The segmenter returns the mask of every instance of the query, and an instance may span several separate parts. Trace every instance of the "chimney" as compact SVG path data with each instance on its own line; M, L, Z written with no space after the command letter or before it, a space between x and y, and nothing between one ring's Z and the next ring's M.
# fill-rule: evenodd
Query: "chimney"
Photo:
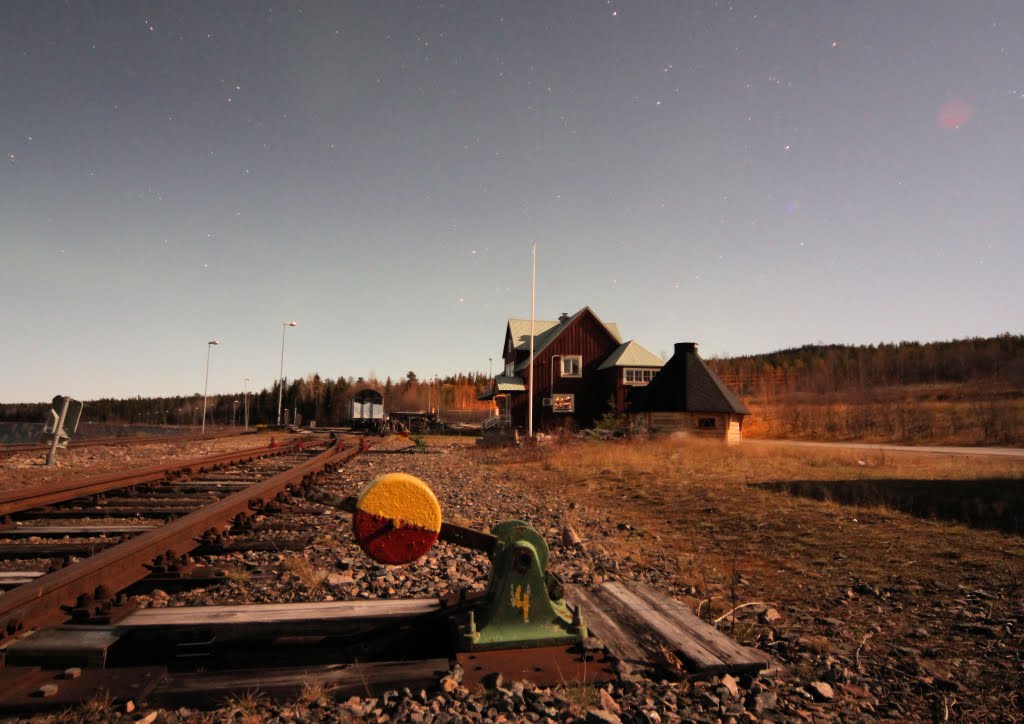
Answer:
M563 312L560 316L559 318L559 322L564 324L564 323L570 319L570 315L566 314L568 313Z
M689 354L697 355L698 344L694 342L682 342L674 344L675 353L676 355Z

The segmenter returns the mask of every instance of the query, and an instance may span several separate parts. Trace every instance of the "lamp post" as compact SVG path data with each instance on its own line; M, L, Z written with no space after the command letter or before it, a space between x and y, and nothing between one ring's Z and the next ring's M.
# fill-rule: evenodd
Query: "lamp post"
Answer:
M202 421L201 434L205 436L205 428L207 404L208 378L210 359L210 354L213 346L220 344L219 340L210 340L208 343L208 351L206 363L204 382L204 401Z
M493 358L489 358L489 378L493 380Z
M297 321L286 321L282 323L282 338L279 382L279 396L277 416L277 425L281 425L281 418L283 398L283 386L284 382L283 371L285 340L285 333L287 328L297 326Z
M245 377L243 380L243 396L244 402L243 406L244 410L244 429L247 430L249 425L249 401L247 385L248 382L252 381L252 377Z

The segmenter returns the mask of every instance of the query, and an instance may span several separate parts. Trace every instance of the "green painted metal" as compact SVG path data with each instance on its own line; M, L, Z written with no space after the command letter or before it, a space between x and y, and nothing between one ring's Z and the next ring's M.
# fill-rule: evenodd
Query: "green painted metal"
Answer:
M577 643L586 638L587 631L578 608L570 608L562 596L560 583L547 573L548 547L541 535L524 522L512 520L498 524L492 531L497 540L489 555L492 565L491 575L481 603L472 609L458 628L458 644L461 650L478 651L508 648L522 648Z

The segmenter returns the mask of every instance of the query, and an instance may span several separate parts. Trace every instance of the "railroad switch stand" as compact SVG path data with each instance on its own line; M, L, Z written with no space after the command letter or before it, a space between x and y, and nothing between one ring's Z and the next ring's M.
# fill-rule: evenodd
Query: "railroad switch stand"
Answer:
M426 553L438 539L487 553L492 567L483 595L471 599L464 595L453 610L454 648L459 651L473 652L580 644L588 637L580 608L573 608L565 601L561 583L548 570L549 547L540 534L523 521L512 520L499 523L490 534L441 521L440 507L432 490L416 477L401 473L391 473L379 477L364 487L359 496L342 501L342 507L352 511L355 537L361 548L373 559L386 564L411 563Z

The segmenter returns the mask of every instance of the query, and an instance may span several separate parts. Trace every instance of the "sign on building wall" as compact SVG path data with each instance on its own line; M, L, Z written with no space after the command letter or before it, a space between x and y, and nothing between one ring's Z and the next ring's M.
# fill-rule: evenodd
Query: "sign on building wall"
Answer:
M554 394L552 397L552 404L553 412L560 413L570 413L574 412L574 394Z

